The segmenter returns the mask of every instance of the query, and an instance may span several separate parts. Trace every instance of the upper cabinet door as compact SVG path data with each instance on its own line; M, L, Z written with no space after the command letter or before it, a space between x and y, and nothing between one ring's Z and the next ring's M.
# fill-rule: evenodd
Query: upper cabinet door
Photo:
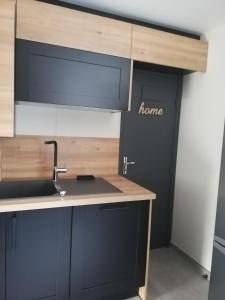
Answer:
M75 106L88 107L113 110L127 110L129 90L129 82L130 60L125 58L121 58L112 56L79 50L23 40L17 40L16 47L16 100L51 104Z
M15 1L1 0L0 11L0 137L9 137L13 136L14 132L14 51L15 29Z
M67 47L95 52L123 57L130 58L131 44L132 24L127 23L91 14L78 11L71 9L37 1L29 0L18 0L17 19L17 38L24 39Z
M133 60L142 61L150 63L173 67L194 71L206 72L207 62L208 44L202 41L173 34L161 31L140 26L134 25L133 27L132 44L132 48L131 57Z

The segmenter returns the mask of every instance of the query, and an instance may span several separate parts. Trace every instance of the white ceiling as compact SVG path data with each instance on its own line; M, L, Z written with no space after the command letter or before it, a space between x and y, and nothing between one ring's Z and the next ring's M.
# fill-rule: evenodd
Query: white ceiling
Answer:
M225 24L225 0L152 0L62 0L64 1L91 8L128 17L161 25L190 32L202 34L220 25Z

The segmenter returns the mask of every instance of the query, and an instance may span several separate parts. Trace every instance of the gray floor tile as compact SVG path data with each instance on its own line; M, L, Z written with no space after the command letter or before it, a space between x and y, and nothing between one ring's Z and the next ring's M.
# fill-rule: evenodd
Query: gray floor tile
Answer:
M192 264L185 259L182 255L178 253L172 248L164 248L151 251L150 272L150 300L208 300L208 292L209 282L201 278L201 277L194 268Z
M209 282L201 278L191 263L187 260L173 248L164 248L151 251L149 287L150 287L150 300L208 300L208 292ZM128 300L139 300L138 296Z

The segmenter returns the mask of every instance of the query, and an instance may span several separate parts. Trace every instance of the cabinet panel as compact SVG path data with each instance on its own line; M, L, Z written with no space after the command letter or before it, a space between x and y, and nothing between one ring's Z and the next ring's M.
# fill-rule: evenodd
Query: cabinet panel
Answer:
M136 25L133 26L132 43L132 49L131 58L138 61L142 61L161 65L174 67L188 70L204 72L206 71L207 64L208 44L202 41L173 34L157 30Z
M212 264L212 268L210 281L209 296L208 300L220 300L224 299L225 288L224 284L225 272L225 248L223 247L219 244L215 242L214 243L213 253Z
M16 47L17 68L16 75L16 101L25 101L87 107L121 110L126 110L128 105L129 85L129 76L130 64L128 59L120 58L78 50L22 40L17 40Z
M72 299L90 300L95 299L116 299L127 293L127 297L135 296L138 292L138 287L144 285L147 242L148 218L148 202L143 201L136 203L124 203L101 205L97 205L75 208L73 215L72 249L71 260L71 295Z
M54 209L34 211L22 212L7 215L6 242L6 300L37 300L41 299L62 300L68 299L69 291L69 275L70 253L70 242L71 208L62 208L58 209Z
M14 64L15 24L15 2L11 1L3 0L0 7L0 56L0 136L5 137L12 137L14 134Z
M5 300L5 214L0 214L0 300Z
M17 19L17 37L23 39L79 49L117 56L130 58L132 25L130 24L103 17L66 8L46 3L30 0L18 0Z

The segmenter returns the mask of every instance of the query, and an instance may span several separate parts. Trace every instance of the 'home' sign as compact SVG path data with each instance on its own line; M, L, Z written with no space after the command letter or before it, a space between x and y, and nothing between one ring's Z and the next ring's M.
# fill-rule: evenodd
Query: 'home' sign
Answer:
M154 107L150 106L152 107L146 107L144 102L142 102L139 108L139 115L148 115L161 116L165 113L164 112L163 108Z

